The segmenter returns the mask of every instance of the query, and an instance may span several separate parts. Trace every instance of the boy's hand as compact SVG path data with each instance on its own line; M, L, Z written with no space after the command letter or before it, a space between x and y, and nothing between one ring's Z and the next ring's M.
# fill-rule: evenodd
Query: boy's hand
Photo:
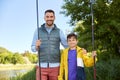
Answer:
M92 57L97 56L96 51L92 51Z

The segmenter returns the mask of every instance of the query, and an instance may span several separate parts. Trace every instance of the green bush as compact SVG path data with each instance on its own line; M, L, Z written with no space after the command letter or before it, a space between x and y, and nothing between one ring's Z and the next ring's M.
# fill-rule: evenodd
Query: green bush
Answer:
M96 77L97 79L95 80L120 80L120 75L119 77L120 73L120 69L119 71L120 67L120 59L116 57L116 60L114 57L113 59L111 58L110 57L108 61L98 61L96 64ZM93 80L93 68L85 68L87 79L88 80Z
M13 64L17 64L17 63L21 64L25 63L23 58L21 54L17 53L15 53L14 55L13 53L12 62Z

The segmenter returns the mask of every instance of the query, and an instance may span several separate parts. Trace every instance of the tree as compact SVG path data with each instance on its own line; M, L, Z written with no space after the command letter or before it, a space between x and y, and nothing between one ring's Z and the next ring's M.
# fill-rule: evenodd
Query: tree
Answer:
M14 55L13 53L12 62L13 64L17 64L18 63L23 64L24 62L24 60L21 54L17 53L15 53Z
M28 57L29 61L32 63L37 63L38 59L37 54L31 53L29 51L25 51L23 55L24 57Z
M12 53L8 52L2 52L4 53L0 53L0 63L5 64L11 63L12 61L12 55L13 57Z
M1 47L0 48L0 53L6 52L7 50L5 48Z
M120 0L95 0L97 1L93 4L94 16L94 23L95 31L94 29L95 41L95 48L99 50L100 50L100 52L105 51L109 53L118 54L120 54L120 22L120 14L119 16L120 11L119 4L120 4ZM90 4L89 0L64 0L65 3L64 4L62 7L63 11L61 13L65 14L65 16L69 16L71 17L70 24L75 26L76 23L82 20L84 22L76 26L78 27L74 29L76 30L74 31L78 32L78 36L80 41L79 44L79 45L88 49L88 50L92 50L91 33L91 17Z

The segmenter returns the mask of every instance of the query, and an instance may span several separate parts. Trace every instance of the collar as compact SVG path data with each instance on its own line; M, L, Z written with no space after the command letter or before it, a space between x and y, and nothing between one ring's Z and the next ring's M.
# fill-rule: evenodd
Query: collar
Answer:
M48 29L53 29L54 27L54 23L51 27L47 27L46 23L45 26L45 28Z

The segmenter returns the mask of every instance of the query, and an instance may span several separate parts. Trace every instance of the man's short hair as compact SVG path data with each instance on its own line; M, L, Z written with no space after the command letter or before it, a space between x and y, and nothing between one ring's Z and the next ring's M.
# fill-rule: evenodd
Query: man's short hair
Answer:
M74 37L77 41L77 35L75 33L71 33L67 35L67 40L72 37Z
M50 12L54 14L56 13L51 9L49 9L45 11L45 15L47 12Z

